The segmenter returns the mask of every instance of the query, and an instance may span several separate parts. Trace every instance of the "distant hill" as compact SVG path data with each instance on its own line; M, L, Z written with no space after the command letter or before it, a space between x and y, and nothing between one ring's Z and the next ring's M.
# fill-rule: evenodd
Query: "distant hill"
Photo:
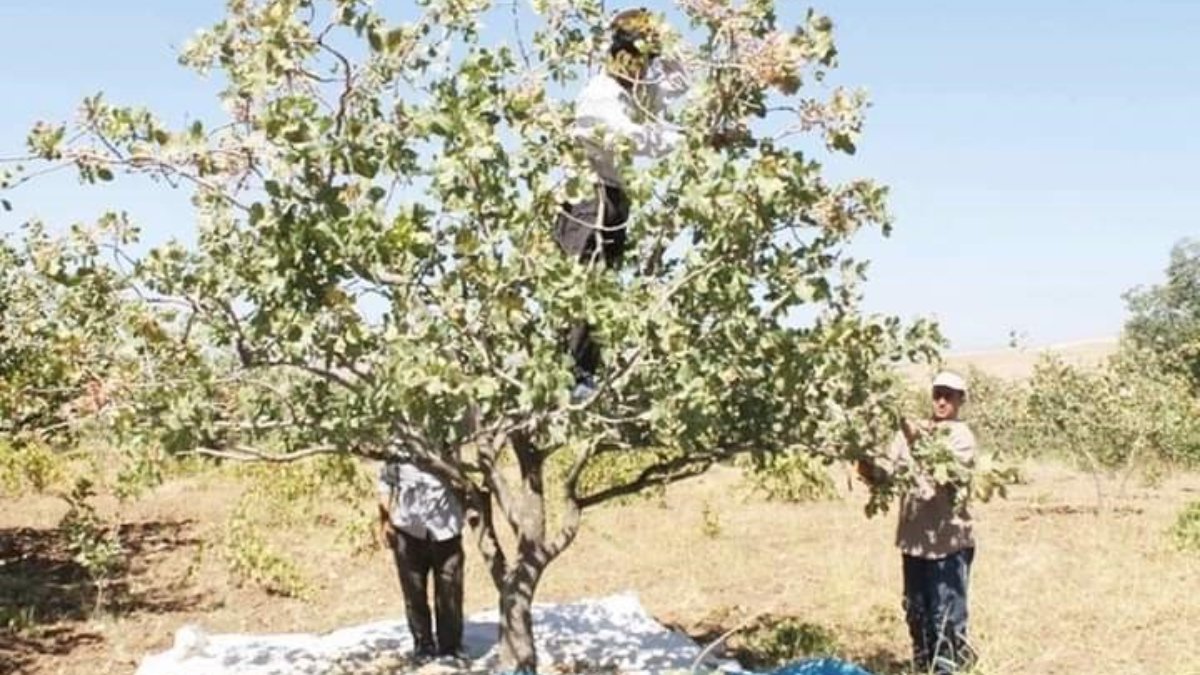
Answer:
M991 375L1009 379L1022 379L1031 376L1035 365L1044 354L1055 354L1070 364L1088 368L1097 367L1117 351L1118 341L1115 337L1083 341L1040 347L1026 347L946 354L945 360L948 368L965 372L971 365ZM926 380L932 375L927 368L911 367L905 369L906 374L918 381Z

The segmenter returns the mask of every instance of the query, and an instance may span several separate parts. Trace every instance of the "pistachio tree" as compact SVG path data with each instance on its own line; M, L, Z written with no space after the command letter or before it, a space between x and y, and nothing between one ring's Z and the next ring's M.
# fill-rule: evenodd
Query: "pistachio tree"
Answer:
M123 296L130 279L107 256L126 224L120 215L107 214L94 226L75 225L65 234L53 235L39 222L27 223L20 232L0 237L0 447L17 448L30 444L54 446L67 445L108 409L111 382L126 380L127 372L140 370L140 358L124 338L128 329L138 325L137 316L147 318L140 307Z
M1160 357L1166 370L1181 374L1190 379L1194 390L1200 394L1200 240L1183 239L1172 247L1163 283L1148 288L1140 287L1131 290L1124 295L1130 314L1124 328L1125 335L1133 344L1156 354Z
M149 111L89 97L74 128L41 124L28 143L44 161L71 163L86 182L144 174L193 193L196 244L166 244L139 258L132 281L158 318L158 330L137 334L155 358L114 422L136 442L236 459L286 461L333 451L383 459L401 452L458 488L481 516L474 531L499 596L501 661L506 669L535 670L530 606L546 568L576 539L583 513L610 500L696 475L741 454L768 461L789 452L855 459L879 445L896 407L893 362L932 356L939 342L933 326L859 311L865 265L847 247L862 228L889 229L884 188L869 180L830 181L818 160L827 154L855 152L866 97L824 83L836 60L830 20L810 11L799 26L780 25L774 0L678 0L670 9L680 25L666 35L667 49L689 67L693 91L672 114L685 140L662 161L641 165L618 139L634 213L629 225L633 248L618 272L583 265L561 253L550 235L560 204L589 195L595 177L572 130L571 94L603 61L607 15L600 0L532 0L528 5L480 0L418 0L412 16L394 16L362 0L229 0L223 21L197 34L182 53L182 64L220 79L226 119L174 129ZM572 364L563 347L567 326L588 320L605 353L594 394L572 401Z

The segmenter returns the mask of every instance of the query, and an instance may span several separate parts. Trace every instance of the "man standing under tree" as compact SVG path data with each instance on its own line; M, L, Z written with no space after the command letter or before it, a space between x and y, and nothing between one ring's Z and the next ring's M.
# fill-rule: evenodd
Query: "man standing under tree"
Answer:
M619 12L610 23L611 41L604 70L589 81L576 100L575 135L584 146L598 181L593 198L571 204L565 204L557 219L553 236L565 253L588 265L598 261L615 270L620 264L627 245L626 223L631 208L617 164L617 144L623 140L629 142L635 155L661 157L677 145L682 135L661 117L668 103L688 91L687 75L678 61L662 57L662 19L642 7ZM601 353L586 321L580 321L571 328L567 347L574 360L576 385L571 397L577 402L592 394Z
M870 484L905 476L911 481L901 499L897 540L903 559L904 602L916 669L922 673L931 672L941 675L952 674L975 659L968 641L968 615L967 588L976 545L965 493L969 485L962 480L939 483L922 467L920 460L939 456L956 466L951 474L967 475L975 461L976 441L968 425L958 418L968 390L964 379L954 373L942 372L932 382L932 419L914 424L904 419L884 459L875 463L859 462L859 474Z
M462 534L464 515L461 499L441 480L404 459L394 459L385 464L381 471L379 483L379 512L381 537L392 550L405 603L407 621L414 640L414 654L419 660L434 657L462 657L463 607L463 559ZM432 574L434 581L434 602L436 617L436 641L428 599L428 578Z

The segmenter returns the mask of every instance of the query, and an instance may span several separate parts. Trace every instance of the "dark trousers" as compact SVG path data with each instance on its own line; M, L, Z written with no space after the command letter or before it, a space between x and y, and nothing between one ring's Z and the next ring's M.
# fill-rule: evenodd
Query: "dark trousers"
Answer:
M627 231L625 225L629 216L630 203L623 190L614 186L596 185L596 197L574 204L564 204L555 223L554 238L564 252L586 265L598 261L611 270L619 266L627 246ZM591 327L581 320L572 325L567 337L567 349L574 359L577 380L594 377L601 362L601 349L591 334Z
M463 553L461 536L441 542L417 538L399 531L391 542L405 604L407 621L415 643L415 652L421 655L452 655L461 648L463 625L462 611L463 599ZM428 597L428 579L432 572L434 583L434 600L437 630L435 643Z
M933 672L942 675L954 672L974 661L974 653L968 642L968 610L967 593L970 569L974 556L974 548L968 548L942 559L925 559L903 555L904 604L908 626L913 645L914 664L920 673Z

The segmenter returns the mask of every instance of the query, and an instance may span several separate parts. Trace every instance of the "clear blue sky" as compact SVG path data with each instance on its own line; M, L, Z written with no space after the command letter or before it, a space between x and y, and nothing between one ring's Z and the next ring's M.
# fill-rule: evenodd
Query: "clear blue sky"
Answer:
M957 350L1005 345L1010 331L1023 332L1034 345L1117 335L1123 319L1122 291L1159 280L1172 242L1200 232L1200 51L1200 1L1085 2L1016 0L989 3L915 0L909 3L832 0L814 5L835 19L842 58L834 83L867 87L874 103L858 156L830 167L836 176L869 175L891 185L896 228L892 238L864 237L856 252L873 261L866 306L873 311L938 317ZM172 122L217 116L213 85L175 65L174 53L193 31L219 18L224 3L214 0L147 3L133 0L3 0L0 4L0 50L5 104L0 107L0 157L21 152L25 132L35 120L68 118L83 95L100 90L122 102L143 102ZM35 214L56 225L94 215L107 205L130 209L152 242L189 233L190 217L185 195L131 181L97 191L63 176L17 192L14 213L0 213L0 233ZM785 19L799 20L808 2L779 0ZM380 6L407 6L410 0L379 0ZM666 1L643 0L647 6L666 6Z

